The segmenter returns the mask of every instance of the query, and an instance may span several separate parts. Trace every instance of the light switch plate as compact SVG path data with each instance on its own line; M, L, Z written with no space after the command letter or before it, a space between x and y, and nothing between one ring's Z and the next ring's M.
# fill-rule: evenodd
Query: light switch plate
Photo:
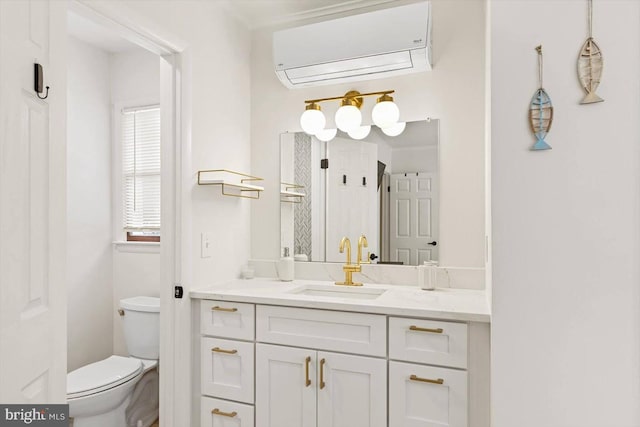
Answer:
M202 233L201 236L201 258L207 258L212 257L212 248L213 246L212 241L212 237L211 233L206 232L208 233Z

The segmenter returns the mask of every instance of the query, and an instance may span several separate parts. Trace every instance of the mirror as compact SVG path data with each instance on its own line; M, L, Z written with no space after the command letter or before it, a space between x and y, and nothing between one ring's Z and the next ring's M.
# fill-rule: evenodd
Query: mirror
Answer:
M352 263L356 260L358 237L365 234L369 246L363 250L363 259L369 253L373 263L417 265L426 261L438 259L439 167L439 120L425 120L408 123L403 133L394 137L387 136L378 128L373 125L369 135L361 140L354 140L339 130L335 138L328 142L323 142L303 132L281 134L281 247L288 247L297 261L345 262L347 255L339 253L339 243L343 236L349 237L352 247Z

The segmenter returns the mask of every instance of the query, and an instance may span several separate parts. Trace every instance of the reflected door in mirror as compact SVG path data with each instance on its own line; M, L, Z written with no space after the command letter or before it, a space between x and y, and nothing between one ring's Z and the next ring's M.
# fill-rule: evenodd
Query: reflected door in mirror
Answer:
M420 172L416 173L392 174L390 185L390 255L391 261L399 261L406 265L419 265L426 261L438 259L437 252L439 246L432 244L437 241L438 220L437 216L438 204L436 174Z

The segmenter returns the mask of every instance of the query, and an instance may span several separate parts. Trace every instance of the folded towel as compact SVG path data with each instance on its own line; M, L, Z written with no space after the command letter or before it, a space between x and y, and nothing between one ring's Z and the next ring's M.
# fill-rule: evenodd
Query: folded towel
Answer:
M129 404L125 411L126 421L127 427L150 427L158 417L159 411L159 379L157 370L154 369L145 373L135 387Z

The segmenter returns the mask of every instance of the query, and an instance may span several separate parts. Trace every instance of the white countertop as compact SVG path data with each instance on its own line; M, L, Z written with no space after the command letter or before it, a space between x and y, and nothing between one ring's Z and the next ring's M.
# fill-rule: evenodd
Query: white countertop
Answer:
M236 280L191 291L189 296L196 299L206 299L322 309L393 315L426 317L437 319L482 322L490 322L490 312L485 291L460 289L441 288L431 291L426 291L413 286L365 284L363 288L372 289L386 289L385 293L374 299L358 299L303 295L290 292L307 285L324 285L331 290L331 282L307 280L295 280L291 282L284 282L270 278L255 278L247 280Z

